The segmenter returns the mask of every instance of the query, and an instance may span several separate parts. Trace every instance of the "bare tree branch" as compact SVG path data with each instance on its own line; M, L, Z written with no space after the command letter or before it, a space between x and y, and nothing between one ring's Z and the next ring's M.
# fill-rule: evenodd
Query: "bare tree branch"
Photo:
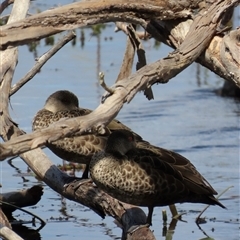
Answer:
M88 132L95 131L103 126L106 126L118 113L125 102L130 102L137 92L146 88L146 86L152 85L155 83L165 83L192 63L208 45L214 35L222 14L225 10L228 7L236 2L227 3L224 1L218 1L210 7L208 11L204 15L196 17L185 39L177 51L175 51L165 58L142 68L139 71L127 78L122 80L114 86L114 93L110 96L105 96L106 100L98 108L88 115L58 122L45 129L40 130L30 134L20 136L0 145L0 158L3 159L9 156L13 156L24 152L44 145L48 142L52 142L62 138L76 134L81 134L87 131Z
M13 0L7 0L3 1L0 5L0 14L10 5L15 1Z
M196 60L196 61L221 77L231 82L234 82L240 88L239 64L240 60L240 50L239 39L240 29L230 31L227 35L218 35L213 38L206 50L202 52L200 56ZM147 30L157 39L163 42L169 46L175 49L179 47L186 37L186 35L189 30L193 20L189 19L180 23L174 20L165 22L163 21L151 21Z
M142 45L141 41L136 33L135 29L130 25L128 28L129 36L132 41L135 47L138 59L138 61L136 65L136 70L138 70L145 66L147 64L146 59L145 52ZM144 91L144 95L146 96L148 100L154 99L153 94L151 87L151 85L147 86Z
M170 19L185 18L192 14L193 9L198 7L200 0L192 1L181 1L183 0L172 1L160 0L156 1L152 0L146 1L142 0L136 1L133 0L129 1L115 0L95 1L91 1L77 2L46 11L35 15L11 25L7 25L0 28L1 36L1 40L0 49L4 49L10 45L14 46L27 43L33 40L37 40L60 32L66 30L71 30L75 28L101 23L121 21L140 24L146 28L146 23L144 19Z
M2 239L9 240L25 240L19 236L9 228L0 224L0 236L4 238Z
M124 55L122 64L116 81L117 82L123 79L128 77L131 74L133 65L134 57L135 53L135 49L131 41L129 35L127 38L127 40L126 47ZM116 24L117 27L124 24L125 27L126 25L126 24L118 22ZM127 27L125 28L126 32L124 32L128 35L127 29Z
M76 37L76 34L73 32L71 32L65 36L47 52L40 57L37 61L33 68L18 82L12 86L9 96L13 95L16 92L29 81L36 75L44 64L59 50L66 44L74 38Z
M118 22L114 23L116 24L115 32L117 32L121 30L122 31L127 35L128 35L128 31L127 28L128 24L123 22ZM136 31L136 34L140 39L145 40L149 39L151 35L145 31Z
M4 72L1 72L0 87L1 96L0 107L0 132L1 136L8 136L9 132L13 129L10 127L14 125L9 115L8 108L8 94L10 90L13 75L15 67L17 63L18 54L16 48L12 48L14 49L9 49L3 52L0 52L0 57L2 66L1 67L1 71L4 70ZM11 14L7 23L11 23L19 20L25 18L29 7L30 0L15 0L14 3ZM22 239L9 228L1 223L0 228L0 235L4 237L4 239Z

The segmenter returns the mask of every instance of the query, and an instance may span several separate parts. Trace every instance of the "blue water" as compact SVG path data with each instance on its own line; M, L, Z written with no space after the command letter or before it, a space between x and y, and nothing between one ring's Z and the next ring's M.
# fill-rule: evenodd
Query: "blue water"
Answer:
M199 75L197 64L193 64L168 83L153 86L154 100L149 102L142 93L138 93L131 103L124 106L117 118L153 144L176 151L188 158L219 193L230 186L234 186L221 197L221 202L226 206L227 210L216 207L211 207L202 215L206 217L207 223L201 226L206 233L214 239L223 240L239 240L239 138L240 116L239 102L231 98L223 98L216 95L214 91L222 86L223 80L209 71L201 67ZM97 107L104 92L97 82L97 38L90 35L91 31L86 28L85 33L86 40L85 47L81 48L79 43L74 47L69 43L48 61L37 75L11 98L11 116L25 132L31 132L31 122L36 112L42 108L47 97L56 90L65 89L72 91L79 97L81 106L92 109ZM114 222L113 218L107 217L103 219L84 206L68 200L62 200L60 196L44 184L44 194L40 202L34 207L27 208L48 222L39 232L41 239L104 239L121 239L121 230ZM105 79L108 85L112 85L117 77L125 47L126 37L122 32L114 33L114 24L108 24L101 37L101 71L105 71ZM21 159L17 158L12 162L18 169L13 168L5 161L0 163L1 170L0 175L3 192L29 187L40 182L33 176L19 177L18 172L26 173L28 167ZM199 210L203 210L204 204L177 204L178 211L188 213L182 217L188 222L178 222L173 238L178 240L193 239L202 239L206 236L200 231L194 222ZM19 62L14 77L14 83L24 76L34 64L34 58L25 45L19 48ZM144 42L148 64L167 55L172 50L162 44L159 49L154 49L154 41ZM154 212L152 229L157 239L166 239L162 234L162 223L161 208L155 208ZM49 48L42 40L37 50L39 56L46 52ZM61 164L62 161L45 148L48 157L56 164ZM33 13L37 8L43 9L49 7L39 0L32 8ZM17 211L13 215L19 219L29 219L27 215ZM37 229L30 225L25 225L31 229ZM63 5L69 1L60 1ZM168 216L170 220L170 214L167 206ZM113 37L112 42L108 37ZM108 38L107 42L103 38ZM77 33L79 38L79 29ZM146 213L147 209L143 208Z

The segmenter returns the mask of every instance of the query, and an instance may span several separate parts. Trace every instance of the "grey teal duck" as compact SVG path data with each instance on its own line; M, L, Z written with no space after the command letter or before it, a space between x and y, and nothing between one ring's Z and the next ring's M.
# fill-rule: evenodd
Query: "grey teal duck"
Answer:
M119 121L114 119L108 126L106 134L102 135L98 134L91 134L78 136L74 136L69 138L65 138L46 145L52 152L62 159L71 162L86 164L90 162L92 156L97 152L103 149L106 143L107 138L111 131L118 129L130 129ZM39 110L33 120L32 127L33 131L47 127L51 124L60 120L63 118L72 118L80 116L83 116L92 112L91 110L82 108L79 107L79 102L77 96L71 92L66 90L59 90L50 95L46 101L43 109ZM88 173L88 167L86 167L86 171L83 173L83 177L87 179ZM139 139L142 137L136 135Z
M148 207L149 211L147 221L151 225L153 209L156 206L162 206L185 202L200 203L214 205L218 205L225 208L213 195L218 194L202 175L198 172L194 166L189 160L175 152L153 146L146 142L141 142L135 143L134 136L129 130L120 130L112 133L108 139L104 150L94 155L90 163L90 175L97 186L113 197L123 202L135 205Z

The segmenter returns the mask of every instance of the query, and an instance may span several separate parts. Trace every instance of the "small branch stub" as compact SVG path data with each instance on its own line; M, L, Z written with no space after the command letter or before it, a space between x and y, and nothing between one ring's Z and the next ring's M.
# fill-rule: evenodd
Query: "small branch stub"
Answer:
M104 78L104 76L105 76L103 72L99 72L99 83L104 89L105 90L109 93L110 94L108 94L103 97L102 98L101 102L104 103L104 101L105 101L107 97L111 96L114 92L114 90L106 85Z

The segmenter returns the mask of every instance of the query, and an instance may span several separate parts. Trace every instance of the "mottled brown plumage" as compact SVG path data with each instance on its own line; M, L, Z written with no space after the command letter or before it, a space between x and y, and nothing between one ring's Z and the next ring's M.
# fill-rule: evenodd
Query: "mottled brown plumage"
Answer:
M133 134L129 131L125 130L120 130L114 132L110 135L106 144L105 150L94 155L90 163L90 173L93 180L97 186L113 197L130 204L142 206L146 206L149 208L148 221L151 224L152 213L155 206L162 206L185 202L202 203L214 205L218 205L224 207L213 195L217 193L206 180L186 158L174 152L153 146L146 142L135 142Z
M111 131L118 129L129 129L129 128L117 120L113 120L108 126L104 135L98 134L91 134L66 138L47 144L48 148L59 157L67 161L79 163L88 164L94 154L99 151L103 149L106 143L107 138ZM61 90L54 93L48 97L45 104L43 109L37 112L36 116L34 117L32 125L33 131L47 127L51 124L60 120L63 118L71 118L85 115L91 113L91 110L87 109L79 108L79 103L78 99L71 91ZM87 170L84 174L84 177L87 177Z

